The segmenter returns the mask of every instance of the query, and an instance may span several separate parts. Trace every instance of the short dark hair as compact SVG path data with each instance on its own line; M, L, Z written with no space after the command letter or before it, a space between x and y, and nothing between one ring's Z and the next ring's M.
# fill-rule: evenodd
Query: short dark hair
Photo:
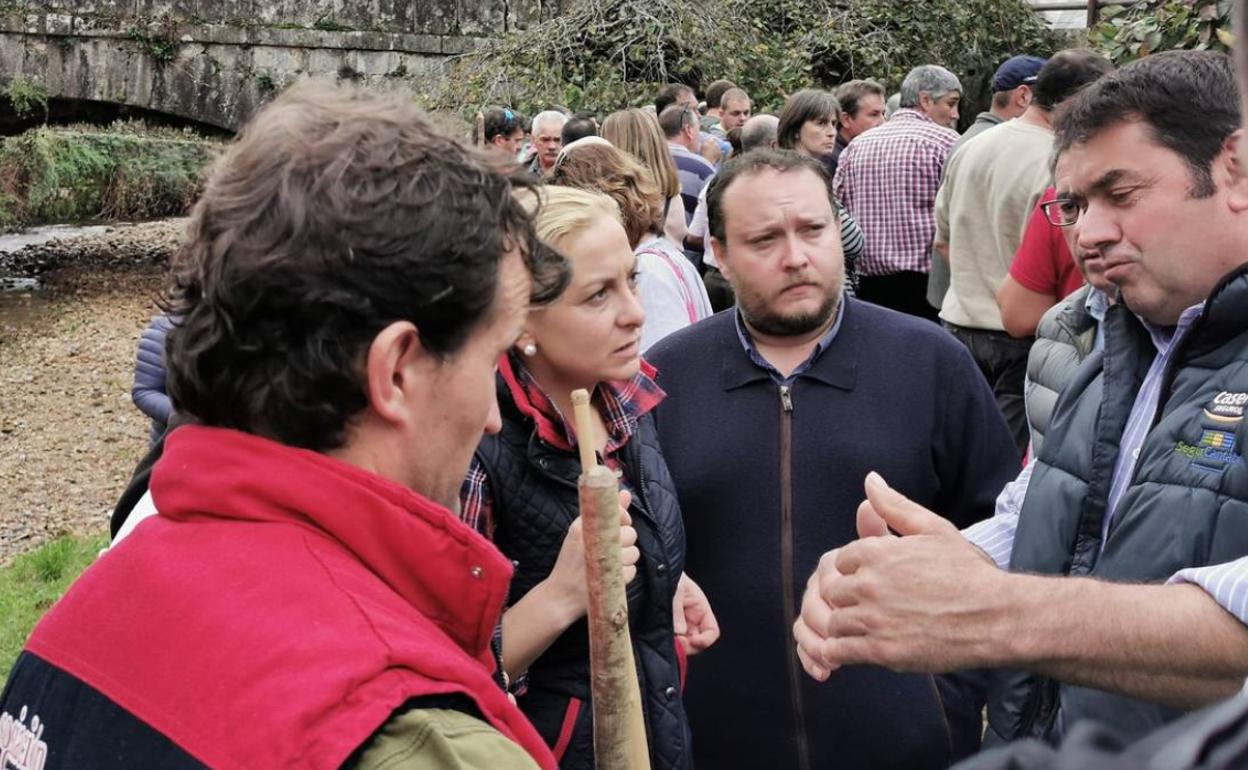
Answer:
M561 141L564 146L584 137L598 135L598 126L592 117L576 116L569 119L564 125L561 132Z
M1192 197L1203 198L1215 193L1211 166L1229 136L1240 127L1240 102L1233 65L1228 55L1207 51L1169 51L1145 57L1101 78L1077 94L1057 117L1054 161L1073 145L1088 142L1104 129L1131 120L1140 120L1158 144L1178 154L1188 164L1193 176Z
M879 95L883 100L886 96L886 92L883 86L874 80L864 79L856 79L845 82L836 88L835 96L842 110L846 113L856 118L861 107L861 100L867 95L872 94Z
M822 162L814 158L791 150L764 148L759 148L729 159L708 184L707 201L708 231L722 244L725 240L726 225L723 209L723 196L736 179L752 175L764 169L771 169L783 174L804 169L813 173L824 183L834 216L839 216L833 181Z
M525 129L526 123L524 116L508 107L491 106L484 109L478 114L473 133L473 144L486 144L490 142L497 136L506 136Z
M1071 97L1080 90L1113 70L1113 65L1103 56L1087 48L1062 50L1051 57L1040 70L1035 83L1032 87L1033 101L1042 108L1050 110Z
M520 175L510 179L492 170L486 156L435 130L410 99L309 83L287 91L256 115L214 165L175 259L173 285L162 305L178 319L167 342L168 387L175 409L207 425L235 429L320 452L342 446L349 422L369 405L360 366L374 337L391 322L408 319L418 328L421 345L434 356L451 357L495 310L499 268L504 253L517 248L530 268L535 302L553 301L568 283L569 267L563 259L538 242L530 216L512 195L513 185L530 186Z
M785 103L780 114L777 130L777 146L784 149L795 149L802 126L808 121L815 120L827 115L839 116L841 107L836 97L828 91L817 89L802 89L792 95Z
M681 94L687 92L693 95L693 90L689 85L678 83L672 83L664 86L660 89L654 101L656 114L660 114L668 107L674 104L678 101Z
M708 109L713 108L717 109L721 107L722 96L728 91L732 89L737 88L736 84L728 80L721 79L713 82L707 87L706 94L706 101Z
M658 114L658 122L663 131L665 138L672 138L677 136L686 125L698 126L698 117L695 111L686 105L672 104Z

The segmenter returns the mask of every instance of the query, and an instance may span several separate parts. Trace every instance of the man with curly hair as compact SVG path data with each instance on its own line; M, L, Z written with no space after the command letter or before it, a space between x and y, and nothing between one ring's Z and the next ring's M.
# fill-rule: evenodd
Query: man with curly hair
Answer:
M175 409L196 422L172 431L150 478L157 514L147 519L88 570L34 630L0 698L0 765L32 768L375 767L432 768L554 767L554 758L502 688L492 641L513 566L454 513L462 480L480 435L500 428L493 374L498 356L517 340L530 303L556 297L567 283L567 264L539 245L509 182L457 140L438 134L409 101L316 85L288 91L260 114L219 160L191 217L166 309L178 319L167 340L168 387Z

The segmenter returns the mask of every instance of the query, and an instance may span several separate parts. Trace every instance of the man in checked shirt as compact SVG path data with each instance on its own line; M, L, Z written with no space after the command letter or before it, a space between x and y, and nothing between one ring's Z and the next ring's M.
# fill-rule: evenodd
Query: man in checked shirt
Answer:
M962 531L891 490L877 474L866 479L868 501L858 509L859 540L825 556L810 581L795 634L806 671L822 681L844 664L869 663L922 672L992 667L985 746L1030 736L1057 742L1079 719L1095 719L1126 739L1137 738L1191 708L1230 696L1243 688L1248 666L1248 464L1243 458L1248 404L1248 190L1237 88L1230 58L1212 52L1169 52L1148 57L1105 77L1075 97L1057 126L1056 152L1072 171L1060 211L1065 225L1077 228L1077 241L1118 290L1120 302L1105 316L1105 349L1090 356L1063 392L1040 456L1000 496L995 517Z
M934 204L946 160L959 137L955 129L962 88L958 78L944 67L925 65L912 69L901 85L900 109L887 122L854 139L839 156L834 185L837 198L859 224L867 241L859 269L857 294L860 299L935 321L938 314L926 300L927 278L931 264L931 247L935 230Z

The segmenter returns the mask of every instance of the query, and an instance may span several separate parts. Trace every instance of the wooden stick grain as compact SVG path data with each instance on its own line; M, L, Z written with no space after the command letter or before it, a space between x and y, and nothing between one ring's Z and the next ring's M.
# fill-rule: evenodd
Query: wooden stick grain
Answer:
M582 468L582 473L586 473L597 464L592 433L592 420L590 412L590 399L587 389L577 389L572 392L571 397L573 408L578 447Z
M592 706L596 768L600 770L650 770L649 755L642 710L639 685L629 632L627 599L622 572L618 488L615 473L597 463L592 444L592 422L587 391L581 390L572 394L583 473L577 481L586 563Z

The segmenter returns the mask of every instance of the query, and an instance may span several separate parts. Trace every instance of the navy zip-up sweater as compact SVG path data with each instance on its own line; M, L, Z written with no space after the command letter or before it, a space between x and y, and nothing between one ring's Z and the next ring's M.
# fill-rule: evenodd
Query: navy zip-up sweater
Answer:
M665 338L648 355L668 396L657 412L658 429L687 525L687 573L704 588L721 625L722 637L716 645L691 661L686 697L697 767L874 768L941 768L978 747L982 693L964 678L895 673L872 666L847 666L821 685L800 670L791 631L805 585L823 553L856 539L855 514L867 472L876 470L896 489L963 527L991 515L998 492L1019 471L1019 458L988 387L964 347L935 324L848 298L840 330L811 368L782 385L748 359L730 310Z

